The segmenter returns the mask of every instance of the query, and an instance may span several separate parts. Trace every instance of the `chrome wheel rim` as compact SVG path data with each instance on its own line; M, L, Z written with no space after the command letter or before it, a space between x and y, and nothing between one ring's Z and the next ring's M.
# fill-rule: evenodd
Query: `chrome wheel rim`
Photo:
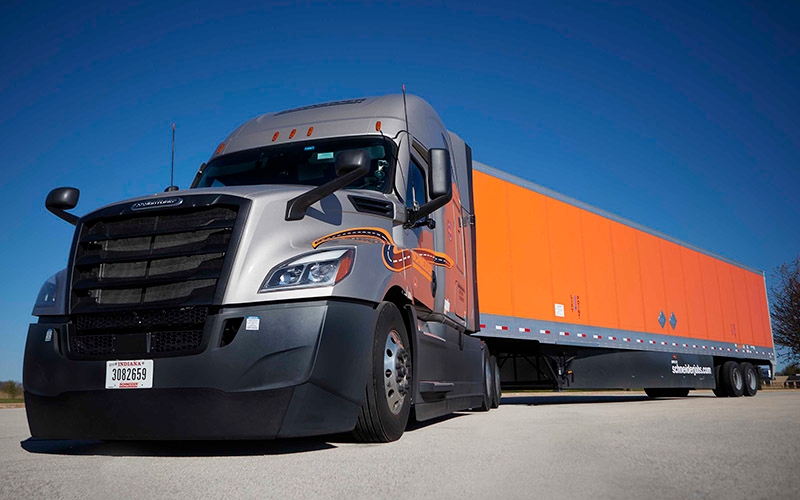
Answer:
M384 352L384 386L387 404L390 411L394 414L399 414L403 409L405 400L408 395L410 387L411 367L411 359L397 331L391 330L387 336Z
M757 385L757 383L754 370L748 370L746 375L747 385L750 390L754 389Z
M743 378L740 371L738 370L733 370L732 376L733 380L733 386L738 392L738 390L743 388Z
M484 363L485 367L485 378L486 394L489 399L491 399L492 391L492 376L490 363L487 358Z

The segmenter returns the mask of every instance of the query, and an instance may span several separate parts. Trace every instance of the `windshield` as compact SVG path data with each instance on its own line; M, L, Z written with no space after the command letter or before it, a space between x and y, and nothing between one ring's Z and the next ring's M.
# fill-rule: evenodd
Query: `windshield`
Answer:
M276 184L319 186L336 178L335 169L335 160L339 153L348 150L365 150L370 154L371 160L369 173L348 186L349 189L364 189L385 192L390 192L395 161L395 146L391 140L380 137L363 137L361 138L342 138L300 142L254 149L223 155L211 161L204 170L195 187L207 187Z

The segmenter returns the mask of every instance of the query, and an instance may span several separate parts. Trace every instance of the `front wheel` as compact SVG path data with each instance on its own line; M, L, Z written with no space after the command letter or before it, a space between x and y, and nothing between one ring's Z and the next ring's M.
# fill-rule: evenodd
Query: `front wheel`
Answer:
M353 433L356 439L363 442L388 442L397 440L402 436L409 418L412 394L412 362L409 338L401 314L393 303L385 302L380 305L373 342L373 355L371 375L367 383L365 403L362 407Z

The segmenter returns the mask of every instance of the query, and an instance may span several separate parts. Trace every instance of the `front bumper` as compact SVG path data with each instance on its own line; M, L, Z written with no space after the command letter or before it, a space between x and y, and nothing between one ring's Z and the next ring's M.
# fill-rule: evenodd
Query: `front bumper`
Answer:
M376 317L374 304L332 300L322 300L221 309L219 314L209 316L206 325L209 345L201 354L187 356L154 358L153 389L105 390L105 361L80 361L68 359L64 353L68 323L40 323L30 325L23 369L26 409L31 435L37 438L64 439L251 439L316 435L347 431L353 428L365 395L364 387L370 372L372 341ZM247 330L247 322L243 322L233 341L219 348L225 319L257 315L259 322L258 330ZM48 328L56 330L53 340L45 341Z

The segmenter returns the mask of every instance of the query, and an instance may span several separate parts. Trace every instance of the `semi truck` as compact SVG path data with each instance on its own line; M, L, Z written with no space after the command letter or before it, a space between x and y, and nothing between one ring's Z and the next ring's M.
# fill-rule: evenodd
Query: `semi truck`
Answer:
M76 227L66 267L43 283L32 313L38 320L29 326L23 368L25 407L32 437L58 439L266 439L351 432L359 441L384 442L399 439L411 418L422 421L463 410L488 410L499 405L503 388L644 388L651 397L685 396L690 389L712 388L718 396L754 395L758 388L758 366L772 366L774 356L763 274L474 161L470 146L446 128L433 108L420 97L402 94L321 103L263 115L245 122L222 141L198 171L190 187L113 203L81 216L68 212L78 205L79 190L56 187L45 199L48 210Z

